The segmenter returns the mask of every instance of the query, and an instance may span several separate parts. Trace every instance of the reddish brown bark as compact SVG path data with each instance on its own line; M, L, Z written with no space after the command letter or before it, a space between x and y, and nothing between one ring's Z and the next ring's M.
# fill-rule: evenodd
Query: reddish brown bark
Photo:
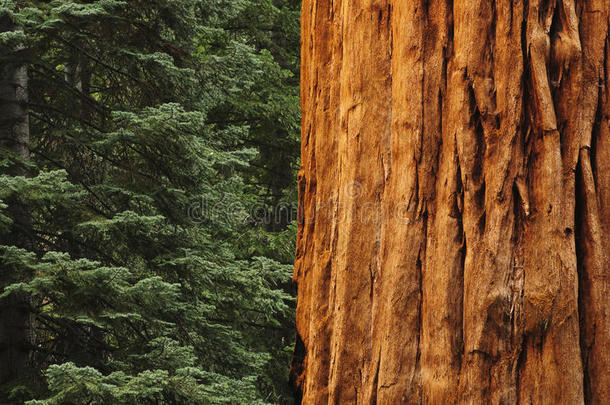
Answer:
M302 167L299 178L302 210L294 278L298 285L297 325L300 343L293 370L304 404L489 403L520 403L603 404L610 401L610 111L609 1L605 0L468 0L304 0L302 18L302 100L303 114Z

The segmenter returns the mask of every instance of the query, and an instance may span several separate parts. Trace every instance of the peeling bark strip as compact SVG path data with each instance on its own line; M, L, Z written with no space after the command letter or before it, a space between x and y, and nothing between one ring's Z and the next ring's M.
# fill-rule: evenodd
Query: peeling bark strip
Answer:
M303 119L302 168L299 176L301 213L294 278L298 285L297 325L300 345L292 372L304 404L385 404L516 403L601 404L610 401L610 46L609 27L610 3L606 0L468 0L304 0L302 20L302 97Z

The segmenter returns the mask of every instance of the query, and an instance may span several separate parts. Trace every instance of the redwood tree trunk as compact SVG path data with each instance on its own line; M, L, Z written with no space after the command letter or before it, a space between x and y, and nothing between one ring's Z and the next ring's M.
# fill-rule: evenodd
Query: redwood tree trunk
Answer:
M493 403L605 404L610 400L610 97L609 1L605 0L408 0L304 0L302 18L302 167L299 178L302 210L294 278L298 285L298 343L292 370L304 404Z

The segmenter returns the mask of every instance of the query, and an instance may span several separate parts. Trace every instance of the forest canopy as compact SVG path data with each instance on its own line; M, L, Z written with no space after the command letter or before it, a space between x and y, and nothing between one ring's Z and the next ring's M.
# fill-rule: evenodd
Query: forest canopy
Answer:
M290 403L287 372L294 340L291 276L295 231L293 209L299 146L300 116L298 93L299 1L290 0L52 0L0 0L0 315L0 403L59 404L237 404Z

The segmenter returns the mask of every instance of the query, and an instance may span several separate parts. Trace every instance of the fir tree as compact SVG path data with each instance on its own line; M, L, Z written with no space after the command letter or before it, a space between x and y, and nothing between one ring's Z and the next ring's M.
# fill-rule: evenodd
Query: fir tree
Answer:
M26 303L24 314L29 374L7 372L0 389L6 401L36 404L117 403L217 404L286 402L285 384L292 322L292 298L288 292L293 229L286 221L280 228L261 227L249 207L291 199L298 138L297 58L298 17L293 4L258 0L50 1L5 1L0 1L0 16L11 25L0 33L3 69L28 67L29 99L27 157L17 154L3 131L0 184L0 267L3 283L2 306L15 297ZM271 186L279 199L270 202L266 193L279 170L284 179ZM284 26L292 35L273 35ZM278 40L289 37L291 50ZM281 164L272 160L276 148ZM285 230L273 235L268 230Z

